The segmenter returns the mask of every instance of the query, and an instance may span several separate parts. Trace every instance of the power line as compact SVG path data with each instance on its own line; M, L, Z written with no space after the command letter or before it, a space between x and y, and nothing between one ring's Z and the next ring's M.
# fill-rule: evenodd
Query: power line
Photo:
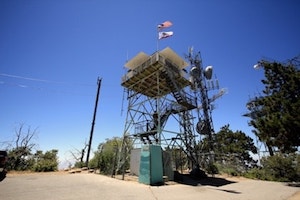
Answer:
M6 85L10 87L17 87L25 89L29 89L34 90L40 92L48 92L58 94L68 95L85 96L93 96L92 94L88 94L88 93L85 94L80 91L76 90L75 91L68 89L56 89L44 87L38 86L34 86L23 84L8 82L0 81L0 86L2 85Z
M93 87L96 85L92 84L80 83L64 82L54 81L43 79L29 77L14 75L10 74L0 73L0 77L5 77L10 79L10 81L0 80L0 85L4 85L12 87L17 87L25 89L30 89L41 92L48 92L58 94L68 95L85 96L93 96L90 94L83 94L81 90L78 90L78 87ZM75 88L75 90L70 90L69 86L70 87ZM26 80L24 81L18 81L20 80ZM45 83L43 84L38 84L40 83ZM59 87L57 86L60 85Z
M94 88L94 84L86 83L66 82L59 81L55 81L43 79L28 77L16 75L8 74L4 73L0 73L0 76L11 78L26 80L38 82L48 83L59 84L75 85L86 86L93 86Z

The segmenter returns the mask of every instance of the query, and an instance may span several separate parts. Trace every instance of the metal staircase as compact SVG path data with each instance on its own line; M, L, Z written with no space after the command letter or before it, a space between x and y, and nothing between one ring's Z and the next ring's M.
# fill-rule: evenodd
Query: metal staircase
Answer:
M156 138L157 131L158 127L158 115L156 111L153 115L152 113L152 120L149 124L148 121L146 127L146 132L140 133L138 134L141 140L145 144L152 144L153 142L153 141L157 143L158 142L158 138ZM170 115L176 111L172 105L170 105L166 108L162 110L164 110L160 117L160 127L164 127ZM151 136L152 138L149 137Z
M165 67L165 71L162 72L162 76L164 77L166 81L168 86L169 86L172 93L177 102L185 108L185 110L191 110L195 108L196 108L196 101L194 101L192 97L186 93L178 86L176 81L175 80L176 76L181 76L179 70L172 65L170 64L169 66L168 63Z

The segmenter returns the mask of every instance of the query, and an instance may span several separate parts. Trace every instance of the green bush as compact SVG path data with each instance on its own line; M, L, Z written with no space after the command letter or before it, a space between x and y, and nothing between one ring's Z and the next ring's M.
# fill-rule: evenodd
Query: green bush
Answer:
M57 156L58 150L50 150L52 151L47 151L44 153L41 151L37 151L34 157L35 162L32 168L33 171L38 172L42 172L57 171L58 167L58 160Z
M224 168L223 167L222 172L231 176L238 176L242 174L235 168L231 167L226 167L228 168Z
M267 175L265 171L265 169L257 167L256 167L254 168L253 168L248 171L246 171L248 172L244 174L244 177L254 179L265 180L269 180L272 178L268 177L267 176Z
M57 163L50 160L45 160L41 161L37 163L33 166L33 171L38 172L44 172L57 171Z
M217 163L216 165L220 173L227 174L231 176L241 176L243 174L243 170L242 169L238 164L228 163Z
M219 170L216 164L210 164L208 165L206 170L208 174L213 174L211 175L218 174L219 174Z
M74 166L75 168L79 168L86 167L86 163L84 162L79 161L75 163Z
M258 179L262 180L273 181L287 182L292 181L300 181L300 165L299 163L300 159L300 155L296 154L282 154L278 153L273 156L266 157L261 160L262 167L260 168L254 168L248 171L245 175L245 177Z

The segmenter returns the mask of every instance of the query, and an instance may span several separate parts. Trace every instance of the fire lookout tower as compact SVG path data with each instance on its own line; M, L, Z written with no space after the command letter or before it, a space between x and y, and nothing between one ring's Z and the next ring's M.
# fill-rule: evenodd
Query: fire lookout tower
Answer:
M224 89L219 89L218 79L212 79L212 67L210 66L203 68L200 52L194 56L191 48L187 57L189 63L176 54L171 48L168 47L160 51L157 51L150 56L142 51L124 65L129 70L122 78L122 85L127 96L128 105L124 131L124 135L121 159L120 164L129 155L126 146L125 138L130 138L134 140L135 147L146 145L156 145L169 148L176 147L181 149L185 154L189 161L190 167L194 167L201 162L201 150L197 145L202 137L208 137L210 142L214 133L211 115L213 101L225 93ZM213 90L219 90L219 92L209 98L207 93ZM211 152L213 150L211 144Z

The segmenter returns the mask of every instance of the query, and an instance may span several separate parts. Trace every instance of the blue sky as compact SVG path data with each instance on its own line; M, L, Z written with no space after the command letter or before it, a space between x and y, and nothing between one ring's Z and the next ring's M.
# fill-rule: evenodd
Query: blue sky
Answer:
M215 132L228 123L232 130L241 130L252 137L251 128L247 124L247 118L241 116L247 111L245 105L249 98L261 91L263 87L260 81L263 77L263 70L253 70L253 64L262 59L269 59L281 61L294 57L300 53L300 3L295 0L266 0L262 1L216 0L207 1L199 0L182 1L136 0L126 1L82 0L40 1L36 0L20 1L2 0L0 6L0 146L14 138L15 129L21 122L38 130L36 141L40 150L58 149L61 163L65 163L70 157L70 150L81 149L88 140L92 121L97 85L97 77L102 77L102 82L93 142L93 150L107 138L122 136L125 122L125 112L121 116L123 91L120 78L125 74L124 63L141 51L151 55L156 49L157 34L156 25L167 20L173 21L171 29L175 36L159 41L159 50L169 46L183 58L190 46L201 53L204 65L212 65L221 87L228 88L228 93L216 101L216 108L213 112L213 117ZM125 101L123 109L127 110Z

